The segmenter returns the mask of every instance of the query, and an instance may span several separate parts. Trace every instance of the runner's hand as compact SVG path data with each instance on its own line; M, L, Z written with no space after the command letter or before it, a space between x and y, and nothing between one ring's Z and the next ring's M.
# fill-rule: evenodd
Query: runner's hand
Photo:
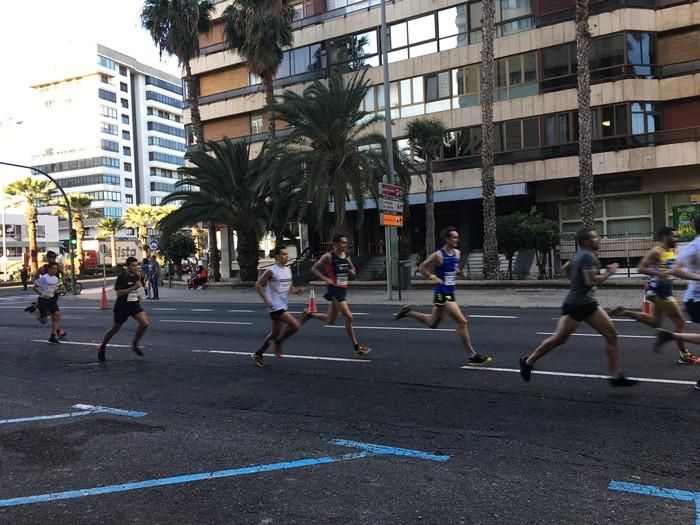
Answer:
M295 293L297 294L295 295L301 295L305 293L305 289L303 288L298 288Z
M265 306L269 308L273 307L272 306L272 303L268 300L265 300Z
M608 265L607 268L608 273L612 275L613 274L617 272L619 268L619 264L618 263L615 263Z

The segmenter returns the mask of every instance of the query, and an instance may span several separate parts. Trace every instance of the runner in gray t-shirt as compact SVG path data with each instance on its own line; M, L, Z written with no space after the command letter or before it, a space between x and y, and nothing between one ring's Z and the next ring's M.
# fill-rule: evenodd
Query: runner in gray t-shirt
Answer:
M600 275L600 264L594 252L600 248L600 238L594 230L581 230L577 235L579 250L567 265L571 273L571 286L562 306L562 316L559 321L555 334L542 342L532 354L520 358L520 374L524 381L529 382L532 370L536 361L555 348L563 344L583 320L605 338L610 375L610 385L616 387L636 386L637 381L624 377L619 370L619 354L617 340L617 331L605 311L599 306L594 297L595 286L602 284L618 270L618 264L608 265L606 273Z

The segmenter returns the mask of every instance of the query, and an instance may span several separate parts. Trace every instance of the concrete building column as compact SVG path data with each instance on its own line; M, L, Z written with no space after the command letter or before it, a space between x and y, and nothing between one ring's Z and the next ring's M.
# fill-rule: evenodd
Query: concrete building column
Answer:
M231 279L231 244L230 240L231 234L230 230L227 226L223 226L218 232L219 240L219 247L221 255L221 274L223 279Z

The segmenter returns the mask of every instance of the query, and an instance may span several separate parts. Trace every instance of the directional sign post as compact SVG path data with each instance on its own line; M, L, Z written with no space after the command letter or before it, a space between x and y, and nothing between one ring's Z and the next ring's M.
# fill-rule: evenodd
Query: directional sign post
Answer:
M380 219L381 217L381 223L383 226L394 227L403 227L403 215L397 215L382 213Z
M382 211L390 213L403 214L404 209L404 205L403 201L384 198L380 198L379 201L379 206Z

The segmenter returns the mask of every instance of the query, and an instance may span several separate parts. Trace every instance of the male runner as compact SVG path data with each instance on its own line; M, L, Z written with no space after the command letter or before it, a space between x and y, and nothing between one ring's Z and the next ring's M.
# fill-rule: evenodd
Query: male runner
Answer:
M143 356L143 352L138 343L149 325L149 320L147 314L140 306L140 302L144 295L143 285L139 271L139 262L134 256L126 259L126 270L119 275L115 283L115 288L117 296L113 310L114 314L114 322L112 326L105 334L101 343L98 348L98 357L99 361L105 361L105 351L108 343L114 335L118 332L129 317L133 317L139 322L131 344L130 349L139 356Z
M57 338L60 328L60 313L58 305L58 296L57 291L59 284L59 280L57 276L58 266L56 262L47 263L47 273L42 274L35 282L33 290L39 297L37 301L38 318L41 324L46 324L48 320L48 314L51 313L52 330L48 342L56 344L60 342Z
M304 293L304 289L293 285L291 269L287 265L289 259L287 246L280 245L276 247L273 253L275 258L275 264L265 271L255 285L258 293L263 300L269 311L272 322L271 332L267 335L260 349L252 355L258 367L265 367L263 354L271 343L275 354L278 358L283 357L282 348L282 342L290 337L299 330L300 324L287 310L288 306L288 296L290 292L300 295Z
M327 283L327 291L324 297L330 304L327 314L311 313L305 309L302 319L302 324L312 317L326 322L333 325L340 313L344 318L346 331L352 343L355 353L359 356L364 356L371 352L371 348L359 344L352 324L353 320L352 314L346 300L346 295L348 283L348 278L356 275L355 268L347 252L348 246L348 237L342 234L336 234L333 239L333 250L323 255L312 267L312 272L321 280Z
M457 230L453 227L447 227L439 234L445 245L431 255L419 266L419 271L430 280L436 283L434 290L434 305L431 315L413 311L409 305L402 305L400 309L394 316L396 320L406 317L412 318L434 329L438 326L444 317L448 316L457 323L457 331L468 356L469 365L485 365L492 361L491 357L483 356L476 352L472 345L468 328L468 322L456 301L455 292L457 276L465 277L464 271L459 267L460 253L458 249L460 236ZM436 273L431 273L433 268Z
M608 265L606 273L600 275L600 263L594 252L600 248L600 238L595 230L580 230L577 235L578 250L570 262L571 285L562 307L562 316L558 323L555 334L542 342L532 354L520 358L520 376L528 383L535 362L555 348L564 344L568 338L576 329L580 322L584 321L605 338L610 375L610 384L614 387L625 387L637 385L637 381L624 377L619 370L619 355L616 329L607 314L598 304L594 297L594 288L603 283L619 269L618 263Z
M696 238L680 252L676 266L673 271L674 275L688 279L688 286L684 298L686 312L693 323L700 323L700 281L700 246L700 216L696 216L694 220L694 226L696 233ZM673 333L659 329L657 333L656 347L659 348L663 344L672 340L700 345L700 334ZM695 390L700 390L700 378L695 386Z
M651 276L646 297L654 306L654 314L650 315L645 313L627 310L623 307L616 307L608 312L610 316L620 315L631 318L655 328L660 328L665 317L672 321L674 326L674 332L679 333L685 330L685 320L678 304L673 296L672 279L673 269L676 262L676 254L675 249L678 239L677 233L670 227L663 227L656 233L659 244L648 252L638 266L639 273ZM687 350L682 340L677 340L679 355L678 362L682 364L700 364L700 359Z
M47 262L39 268L33 276L34 282L43 275L47 274L49 265L53 263L57 265L57 271L55 275L58 279L58 284L54 291L56 306L57 309L58 294L59 289L63 288L64 284L63 279L64 276L63 265L57 261L57 254L52 251L47 251L46 254ZM38 309L38 302L34 301L29 306L24 309L24 311L34 314L37 319L41 319L41 313ZM65 330L59 326L56 329L56 335L60 338L64 338L66 334ZM59 324L60 322L60 315L59 317Z

